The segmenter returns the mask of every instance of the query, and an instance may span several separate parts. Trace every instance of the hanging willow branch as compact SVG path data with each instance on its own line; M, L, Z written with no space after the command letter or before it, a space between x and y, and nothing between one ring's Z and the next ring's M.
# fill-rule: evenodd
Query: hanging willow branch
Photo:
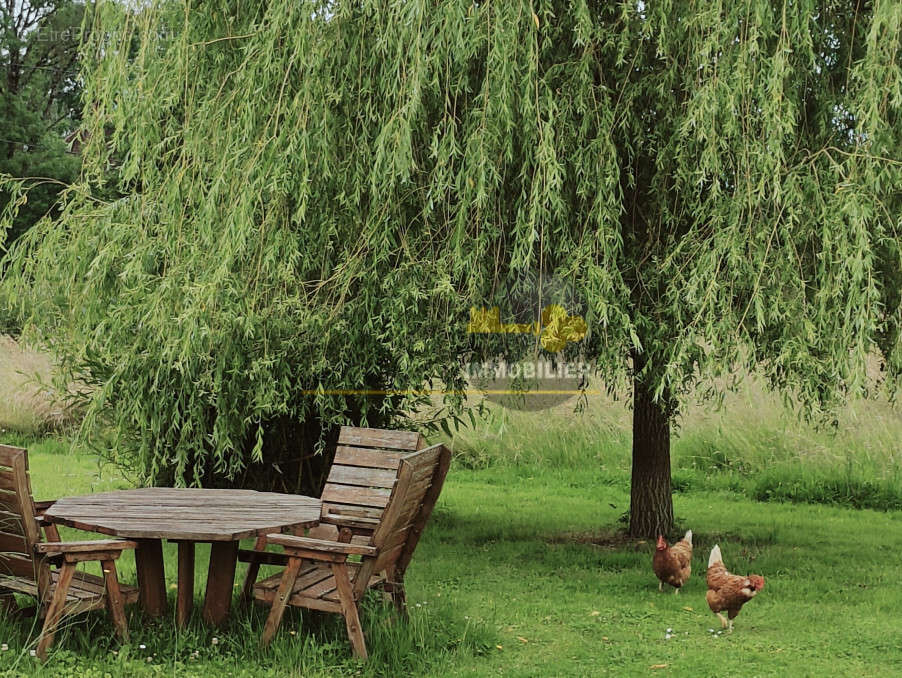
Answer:
M520 271L541 270L573 284L587 302L588 347L604 380L627 378L637 354L653 392L678 399L697 383L747 360L805 402L827 404L835 395L863 389L863 362L878 347L892 374L900 371L900 175L902 150L902 4L890 0L697 2L386 0L232 2L151 2L131 10L112 2L100 2L84 50L87 142L83 178L65 194L61 218L41 226L12 254L5 287L72 371L96 384L88 423L103 414L121 436L119 444L147 477L190 483L212 477L233 477L263 458L267 429L277 421L380 421L415 406L415 396L374 399L334 393L357 389L421 389L429 380L459 388L468 304L492 300ZM101 202L112 162L122 199Z

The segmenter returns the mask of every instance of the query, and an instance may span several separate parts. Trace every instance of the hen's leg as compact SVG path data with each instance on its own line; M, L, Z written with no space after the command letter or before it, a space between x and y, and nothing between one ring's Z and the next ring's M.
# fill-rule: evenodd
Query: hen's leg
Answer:
M659 592L662 592L663 590L663 582L659 581Z
M733 629L733 620L731 619L729 620L728 629L728 633L732 633Z
M680 591L680 589L681 588L677 587L674 592L676 596L677 595L678 595Z
M720 612L716 613L717 617L719 618L721 622L722 628L727 628L728 626L728 622L726 618L720 613L718 613Z

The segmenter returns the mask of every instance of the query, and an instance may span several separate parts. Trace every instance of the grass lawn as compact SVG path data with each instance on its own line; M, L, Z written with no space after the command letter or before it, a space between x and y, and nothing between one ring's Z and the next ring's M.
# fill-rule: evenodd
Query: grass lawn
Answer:
M628 483L602 463L567 469L539 461L477 469L453 466L438 507L408 573L411 623L398 623L376 600L369 601L362 620L373 658L364 666L353 661L339 617L289 611L274 644L265 651L257 647L265 610L236 611L227 629L206 629L196 615L187 631L176 634L172 618L152 621L130 610L131 643L119 645L103 612L80 617L59 635L49 662L42 666L28 655L37 634L29 620L0 620L0 672L9 675L82 676L403 676L597 676L610 675L715 676L902 675L902 590L897 584L902 543L902 512L863 510L823 505L755 502L742 492L706 489L703 483L690 483L674 499L680 525L694 529L696 543L693 578L679 596L659 592L650 565L653 544L620 540L613 528L628 505ZM93 457L52 440L30 446L33 491L38 499L128 486L110 468L100 472ZM728 568L737 573L756 572L766 576L767 588L741 611L733 635L710 633L720 625L705 603L704 571L709 548L719 542ZM134 583L134 558L127 553L120 562L121 579ZM166 550L167 584L174 588L175 552L172 544ZM196 589L202 595L206 552L199 550ZM67 530L63 538L85 534Z

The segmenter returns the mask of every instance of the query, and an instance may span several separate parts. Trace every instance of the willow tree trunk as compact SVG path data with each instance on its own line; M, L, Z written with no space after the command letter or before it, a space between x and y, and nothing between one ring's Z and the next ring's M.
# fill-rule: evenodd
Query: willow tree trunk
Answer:
M670 446L670 418L662 403L654 401L652 392L638 379L634 379L632 461L631 497L629 531L630 536L653 538L660 534L668 534L673 526L673 509L671 489Z

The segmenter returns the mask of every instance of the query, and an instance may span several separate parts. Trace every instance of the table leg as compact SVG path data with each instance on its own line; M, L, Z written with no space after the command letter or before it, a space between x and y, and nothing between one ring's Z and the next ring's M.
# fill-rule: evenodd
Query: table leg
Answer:
M239 545L238 540L228 542L213 542L211 546L210 557L203 615L204 620L211 625L218 626L222 625L228 617L232 597Z
M135 553L136 567L142 607L151 616L158 617L164 615L167 606L162 548L162 542L158 539L140 539Z
M178 541L178 579L177 602L177 624L179 628L184 628L193 608L194 582L195 543L187 541Z

